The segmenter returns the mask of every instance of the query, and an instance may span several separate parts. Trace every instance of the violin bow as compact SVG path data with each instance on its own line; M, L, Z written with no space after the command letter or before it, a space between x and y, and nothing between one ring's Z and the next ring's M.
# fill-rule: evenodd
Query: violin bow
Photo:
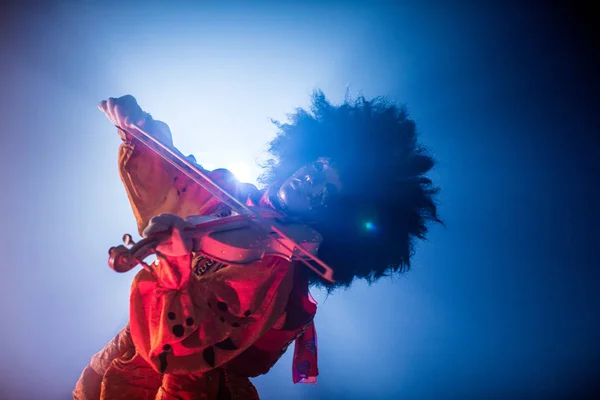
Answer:
M118 127L116 128L124 130L139 142L147 147L222 202L233 209L242 210L253 217L251 221L257 225L276 240L281 245L293 254L304 256L297 259L324 279L332 283L335 282L333 278L333 269L324 262L297 243L278 228L272 224L258 213L251 209L232 195L222 188L195 165L168 146L164 144L140 127L131 122L126 128ZM279 238L285 239L289 243L293 244L294 248L291 248ZM307 258L314 262L317 266L310 263ZM273 236L273 232L280 237Z

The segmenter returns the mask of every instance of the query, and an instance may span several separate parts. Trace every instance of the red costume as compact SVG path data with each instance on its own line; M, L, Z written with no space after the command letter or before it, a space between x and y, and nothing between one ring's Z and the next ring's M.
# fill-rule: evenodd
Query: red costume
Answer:
M154 266L154 274L142 269L133 280L130 298L130 324L96 355L84 370L73 394L77 400L106 399L259 399L256 391L248 378L266 373L282 355L292 341L297 340L294 361L294 382L313 382L317 374L316 355L316 339L313 321L317 306L308 291L308 279L302 267L276 257L268 257L246 266L226 266L204 256L191 254L181 257L159 257ZM214 214L222 210L220 202L145 146L128 138L121 132L124 141L119 152L120 173L136 218L140 235L152 216L170 212L182 218L190 216ZM241 196L248 187L238 183L228 170L208 172L212 180L231 193ZM167 127L156 123L152 134L162 142L172 146L171 134ZM261 205L268 208L268 201L262 201Z

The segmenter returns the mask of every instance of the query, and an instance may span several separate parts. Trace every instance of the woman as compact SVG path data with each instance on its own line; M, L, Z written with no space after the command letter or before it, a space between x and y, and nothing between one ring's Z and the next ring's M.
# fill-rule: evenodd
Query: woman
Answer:
M173 238L162 249L153 273L141 270L133 281L130 304L130 324L93 359L83 372L74 392L74 399L258 399L258 394L248 379L267 372L295 339L294 382L314 382L318 373L316 339L313 321L317 306L308 293L309 284L320 285L332 290L338 286L349 286L356 277L374 281L387 274L409 269L414 238L424 238L429 221L439 221L433 197L437 191L424 175L433 167L433 159L417 145L415 127L404 110L379 99L368 101L363 98L334 107L321 93L315 93L311 110L297 110L286 124L277 123L280 132L270 144L271 159L266 165L261 181L267 189L260 191L251 185L241 184L226 170L205 171L216 183L240 199L264 209L272 210L313 227L323 236L318 256L334 268L336 283L325 282L302 265L270 256L244 267L227 265L194 253L179 232L197 216L218 217L231 214L231 210L122 129L118 129L123 141L119 151L120 171L141 235L170 230ZM124 128L131 120L168 146L174 146L168 126L143 112L132 96L104 101L99 106L115 126Z

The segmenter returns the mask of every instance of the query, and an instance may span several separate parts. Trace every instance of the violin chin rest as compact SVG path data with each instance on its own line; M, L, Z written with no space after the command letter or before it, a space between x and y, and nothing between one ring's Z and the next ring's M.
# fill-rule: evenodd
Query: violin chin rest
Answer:
M243 228L212 232L202 237L198 243L199 251L220 262L228 264L245 264L259 260L263 257L266 251L266 247L263 238L257 230L252 227L248 226Z
M323 237L315 230L305 225L297 224L278 224L277 228L285 237L273 232L269 235L265 235L258 229L251 225L209 232L195 241L194 250L222 263L234 265L247 264L261 259L265 256L275 256L291 261L297 257L296 247L300 246L305 250L316 256Z

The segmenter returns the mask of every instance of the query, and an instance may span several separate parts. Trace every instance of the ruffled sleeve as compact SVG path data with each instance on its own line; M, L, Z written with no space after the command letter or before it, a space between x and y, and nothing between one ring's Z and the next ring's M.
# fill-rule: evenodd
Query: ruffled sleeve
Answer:
M140 236L152 217L164 213L174 214L183 219L193 215L204 215L212 213L219 207L220 201L150 149L146 145L126 136L123 132L121 135L124 140L119 149L118 161L120 175L137 222L138 230ZM229 170L221 169L208 171L197 165L210 178L229 192L245 201L249 190L247 185L241 185ZM173 145L172 137L168 126L160 121L153 121L145 127L150 133L164 144L171 147L174 151L183 156ZM187 159L195 162L192 156Z

